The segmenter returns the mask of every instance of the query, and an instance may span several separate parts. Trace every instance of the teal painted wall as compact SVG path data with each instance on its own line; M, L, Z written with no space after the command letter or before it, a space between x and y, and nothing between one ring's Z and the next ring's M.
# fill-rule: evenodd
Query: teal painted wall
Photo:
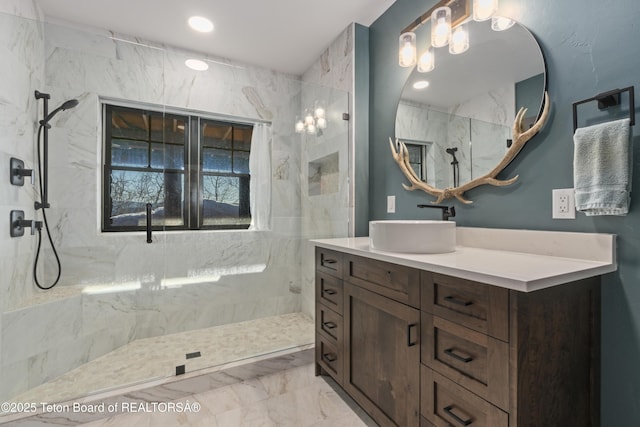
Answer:
M640 424L640 172L634 175L631 211L627 217L586 217L578 212L576 220L551 220L551 189L573 187L572 102L612 89L632 85L640 90L640 2L633 0L600 1L592 0L500 0L501 13L515 17L532 32L540 44L547 63L548 85L551 101L551 114L545 127L504 171L502 177L520 176L519 182L509 187L480 187L467 193L473 204L463 205L456 201L447 203L457 206L457 224L467 226L614 233L618 235L618 271L602 278L602 427L633 427ZM416 204L434 200L425 193L404 191L401 186L405 180L389 153L388 138L394 135L395 112L404 83L411 70L397 66L397 42L400 31L434 4L435 0L398 0L370 28L370 158L369 219L423 219L437 216L438 212L417 209ZM640 137L634 137L634 169L640 170ZM386 195L396 195L396 214L386 214ZM636 126L632 132L640 136L640 127Z

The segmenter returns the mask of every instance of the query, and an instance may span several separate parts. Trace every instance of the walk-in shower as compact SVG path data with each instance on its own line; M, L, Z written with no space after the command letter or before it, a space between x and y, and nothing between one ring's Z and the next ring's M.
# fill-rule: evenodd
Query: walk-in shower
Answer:
M349 93L275 71L211 60L209 70L200 73L186 68L183 62L194 54L106 32L100 34L0 13L0 54L10 70L21 70L0 81L0 120L10 116L9 136L0 138L0 154L22 159L37 172L34 187L5 185L0 204L46 221L62 265L61 273L46 240L38 252L36 238L1 238L0 315L0 401L61 402L157 380L173 381L182 370L188 375L253 358L308 348L314 343L314 267L310 238L347 237L349 220L349 122L342 118L349 110ZM165 217L195 219L209 211L193 209L194 199L211 211L239 210L240 201L220 202L230 176L247 167L247 150L258 155L257 164L265 168L255 190L239 181L252 194L266 195L266 209L251 208L265 214L262 225L253 229L178 229L173 222L156 223L168 191L181 197ZM326 105L327 126L322 135L295 134L295 117L317 100ZM122 193L133 195L118 217L135 222L135 230L105 230L107 191L114 195L111 205L123 206ZM256 138L243 138L244 127L235 126L230 134L213 122L252 123ZM33 284L32 262L39 251L38 279L56 287L43 292ZM153 244L147 244L145 203L153 203ZM329 56L353 46L352 31L344 31ZM345 84L339 66L321 77L324 84ZM202 175L218 184L215 204L205 191ZM201 117L208 128L175 118L180 115ZM198 133L205 136L199 146L184 141ZM107 104L123 112L115 118L107 116ZM151 187L159 200L141 200Z

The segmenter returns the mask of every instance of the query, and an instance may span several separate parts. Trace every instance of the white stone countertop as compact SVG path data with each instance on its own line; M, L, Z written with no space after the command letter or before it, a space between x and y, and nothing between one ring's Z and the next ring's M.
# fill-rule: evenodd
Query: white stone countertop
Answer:
M495 229L464 227L457 227L456 232L457 243L455 252L438 254L414 254L385 252L372 250L369 245L369 237L349 238L317 239L310 241L316 246L415 268L481 282L518 291L529 292L573 281L609 273L617 270L615 243L616 236L611 234Z

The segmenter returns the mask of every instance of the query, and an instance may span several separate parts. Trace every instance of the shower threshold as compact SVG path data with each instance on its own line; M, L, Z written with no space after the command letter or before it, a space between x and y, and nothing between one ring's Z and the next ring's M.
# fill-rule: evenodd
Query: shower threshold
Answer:
M168 335L136 340L22 394L11 400L15 402L60 402L119 392L126 388L138 388L168 381L172 378L183 378L235 364L241 364L253 359L294 350L309 348L314 342L314 322L308 315L300 312L281 315ZM184 365L185 375L176 376L176 368ZM194 353L200 353L201 357L194 357Z

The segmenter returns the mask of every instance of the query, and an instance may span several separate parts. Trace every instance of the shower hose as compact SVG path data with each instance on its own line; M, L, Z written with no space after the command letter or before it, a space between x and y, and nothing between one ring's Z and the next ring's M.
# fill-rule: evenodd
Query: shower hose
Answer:
M41 206L44 225L57 265L57 276L54 282L50 285L46 286L40 283L37 274L37 268L40 256L42 241L42 231L40 227L37 228L38 234L38 241L35 259L33 269L33 275L36 286L41 289L44 290L52 289L59 281L61 274L61 262L53 241L47 219L45 206ZM44 201L44 192L42 179L41 164L41 135L43 127L47 124L40 124L37 137L38 165L38 172L40 192L40 197L41 201Z

